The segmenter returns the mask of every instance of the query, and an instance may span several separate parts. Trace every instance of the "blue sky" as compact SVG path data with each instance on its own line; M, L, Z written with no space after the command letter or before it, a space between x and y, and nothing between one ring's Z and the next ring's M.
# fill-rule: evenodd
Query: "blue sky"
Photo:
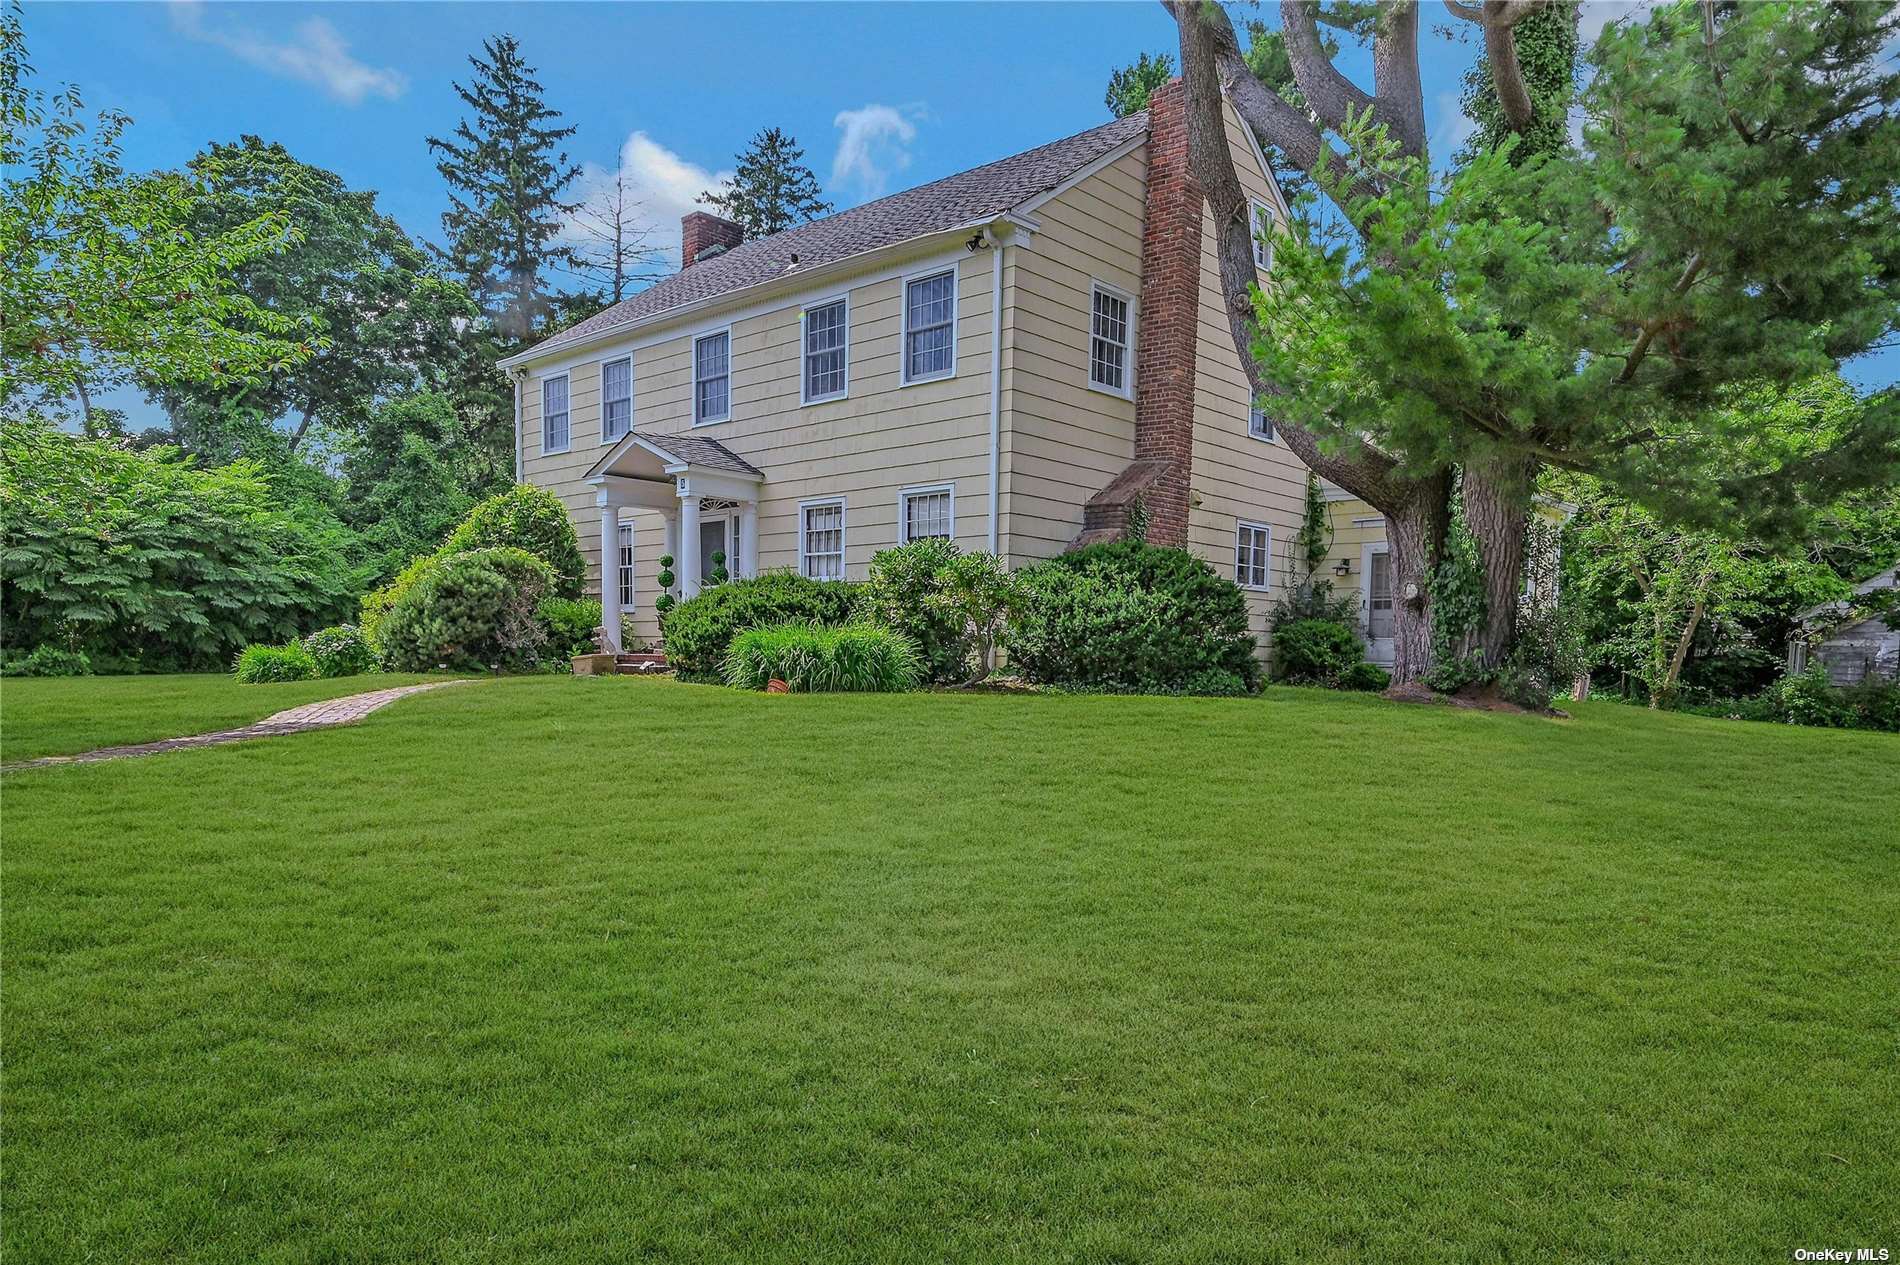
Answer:
M623 154L660 244L677 249L677 220L757 129L775 124L797 137L828 195L840 208L1016 152L1107 120L1102 98L1108 71L1143 52L1174 49L1174 26L1158 3L876 4L385 3L381 4L40 3L24 11L29 45L41 85L77 83L90 109L117 108L132 116L124 156L132 169L181 165L209 142L254 133L366 189L417 238L435 239L446 195L423 138L449 133L463 113L450 81L468 78L467 56L492 32L515 33L555 107L578 129L569 150L595 180ZM1426 103L1437 155L1454 150L1467 124L1457 109L1458 80L1477 47L1428 34L1423 50ZM1868 385L1885 385L1898 367L1892 354L1854 375ZM141 426L157 419L133 397L113 399ZM1586 28L1628 8L1587 5Z

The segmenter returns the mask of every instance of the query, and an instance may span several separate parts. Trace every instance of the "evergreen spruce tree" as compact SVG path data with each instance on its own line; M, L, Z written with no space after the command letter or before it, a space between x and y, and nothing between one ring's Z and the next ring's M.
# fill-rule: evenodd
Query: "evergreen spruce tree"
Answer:
M794 139L778 128L767 128L754 136L746 150L738 156L735 174L718 193L707 191L697 200L717 208L723 216L744 226L746 239L767 236L830 213L832 204L820 198L820 187L812 170L802 163L804 152Z
M581 170L560 147L576 129L557 125L561 114L545 105L542 87L512 36L500 35L484 41L483 56L469 58L476 74L467 86L457 82L454 89L473 113L459 123L452 138L428 137L429 148L440 156L437 167L450 188L450 210L441 218L448 245L438 251L446 266L463 280L503 340L522 341L547 330L555 306L543 280L545 268L574 265L572 250L557 243L565 217L575 206L560 199Z

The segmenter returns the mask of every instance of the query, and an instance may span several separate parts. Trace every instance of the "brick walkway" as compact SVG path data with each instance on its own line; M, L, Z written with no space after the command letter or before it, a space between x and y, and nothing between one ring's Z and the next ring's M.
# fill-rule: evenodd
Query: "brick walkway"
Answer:
M464 680L449 680L395 687L320 701L284 710L244 727L139 744L108 747L74 755L47 757L4 766L5 771L65 764L95 762L295 733L356 722L404 697L429 690L470 683Z

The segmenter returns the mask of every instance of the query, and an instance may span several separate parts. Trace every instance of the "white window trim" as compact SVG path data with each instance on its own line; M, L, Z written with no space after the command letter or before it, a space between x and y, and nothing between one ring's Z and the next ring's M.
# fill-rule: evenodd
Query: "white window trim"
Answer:
M900 350L900 386L907 386L942 380L956 376L958 329L960 313L960 269L953 263L947 267L938 266L905 275L901 278L900 291L901 317ZM944 372L912 379L909 372L908 338L910 305L908 301L908 288L913 283L941 276L947 273L952 281L952 304L949 345L949 366Z
M1092 279L1085 328L1085 376L1088 389L1120 398L1133 400L1134 396L1135 363L1137 328L1137 302L1135 296L1117 286ZM1117 388L1098 383L1093 379L1093 323L1096 293L1105 293L1125 303L1127 312L1127 321L1123 388Z
M620 609L623 614L636 610L637 588L638 536L634 523L623 522L618 525L616 551L625 550L626 563L616 559L616 595L620 600Z
M850 333L851 311L850 296L848 291L800 304L798 369L800 378L801 407L846 399L849 394L850 368ZM838 392L814 397L806 394L809 381L807 370L809 353L804 316L810 309L827 307L837 303L844 304L843 386Z
M1237 585L1244 590L1254 592L1266 592L1272 588L1273 542L1272 525L1252 520L1237 519L1234 538L1234 551ZM1242 532L1248 530L1263 532L1266 536L1265 555L1265 582L1261 584L1246 583L1239 578L1239 551Z
M735 381L736 356L731 324L704 330L694 335L691 344L691 394L689 408L693 426L715 425L731 421ZM700 343L724 334L727 341L727 380L726 410L722 415L701 419L698 414L698 387L701 381L698 375L698 360L697 349Z
M556 455L571 452L573 439L572 386L568 373L546 375L541 379L540 418L542 429L543 455ZM548 387L555 381L561 381L566 397L567 443L557 448L549 446L549 416L547 399Z
M814 577L810 575L808 564L809 555L807 551L808 533L806 523L806 515L809 508L836 506L839 510L839 528L840 540L838 581L847 578L848 568L848 512L845 498L841 496L804 499L798 502L796 525L800 575L807 578L830 579L834 577Z
M1250 199L1249 205L1250 223L1250 240L1256 272L1272 272L1273 248L1271 242L1263 243L1258 238L1260 216L1264 213L1271 226L1277 226L1279 221L1278 214L1271 204L1257 199ZM1261 257L1263 248L1266 253L1265 260Z
M955 541L955 501L954 482L940 484L907 486L900 489L897 500L897 538L900 545L911 543L908 534L907 500L913 496L941 493L949 495L948 531L950 540Z
M608 437L606 430L606 374L609 366L623 362L628 366L628 414L627 429L629 433L633 428L633 412L634 390L633 365L631 354L610 357L600 363L599 400L599 412L601 440L603 446L618 442L624 435Z
M1273 433L1264 435L1257 432L1253 426L1253 415L1258 412L1265 418L1265 411L1257 406L1250 404L1246 430L1248 437L1259 442L1278 443L1278 430L1277 423L1268 418Z

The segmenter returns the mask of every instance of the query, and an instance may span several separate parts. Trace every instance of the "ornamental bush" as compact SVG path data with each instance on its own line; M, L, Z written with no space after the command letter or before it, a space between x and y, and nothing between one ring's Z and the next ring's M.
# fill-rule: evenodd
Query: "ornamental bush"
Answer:
M1326 619L1298 619L1281 625L1274 631L1272 639L1274 678L1291 683L1333 686L1339 684L1346 673L1364 660L1365 647L1353 629L1347 625Z
M1374 663L1363 661L1351 666L1343 672L1337 682L1337 687L1344 690L1372 692L1384 691L1391 685L1391 675L1386 669Z
M752 578L729 581L672 607L661 616L667 662L683 680L720 683L727 653L733 638L743 630L791 621L806 621L830 626L850 621L860 586L848 582L812 580L789 571L771 571Z
M1031 567L1018 574L1024 591L1023 607L1004 637L1011 662L1029 680L1070 687L1135 691L1185 692L1191 682L1211 680L1205 672L1231 673L1251 692L1259 685L1259 665L1242 590L1184 550L1122 541L1090 546Z
M344 624L320 630L304 638L303 645L315 662L319 677L329 678L361 674L376 671L377 657L357 627Z
M382 659L391 670L424 671L442 665L460 669L526 670L537 665L547 644L547 630L538 616L538 606L557 581L545 562L519 548L488 548L438 558L389 609L379 629Z
M598 600L550 597L540 601L537 614L547 631L547 655L551 658L568 658L595 652L594 631L601 626L602 608Z
M784 680L794 692L900 692L916 689L924 677L924 661L915 642L900 632L865 621L829 626L803 621L790 621L742 631L731 643L724 664L725 681L735 688L761 690L774 678Z
M239 653L235 666L235 680L242 684L275 683L315 679L320 675L317 661L300 641L281 645L252 644Z
M859 601L859 614L909 637L920 648L930 680L941 683L963 681L967 676L970 650L965 619L946 603L943 581L939 578L949 564L961 556L959 548L949 540L929 539L885 550L874 556Z
M524 550L544 562L555 575L554 596L578 598L582 593L586 567L574 529L563 502L549 490L521 483L509 490L479 502L451 532L438 553L445 556L475 550L505 547Z
M389 610L434 566L439 554L424 554L413 559L387 584L364 595L360 604L358 627L371 648L380 658L382 654L380 631L382 623Z

